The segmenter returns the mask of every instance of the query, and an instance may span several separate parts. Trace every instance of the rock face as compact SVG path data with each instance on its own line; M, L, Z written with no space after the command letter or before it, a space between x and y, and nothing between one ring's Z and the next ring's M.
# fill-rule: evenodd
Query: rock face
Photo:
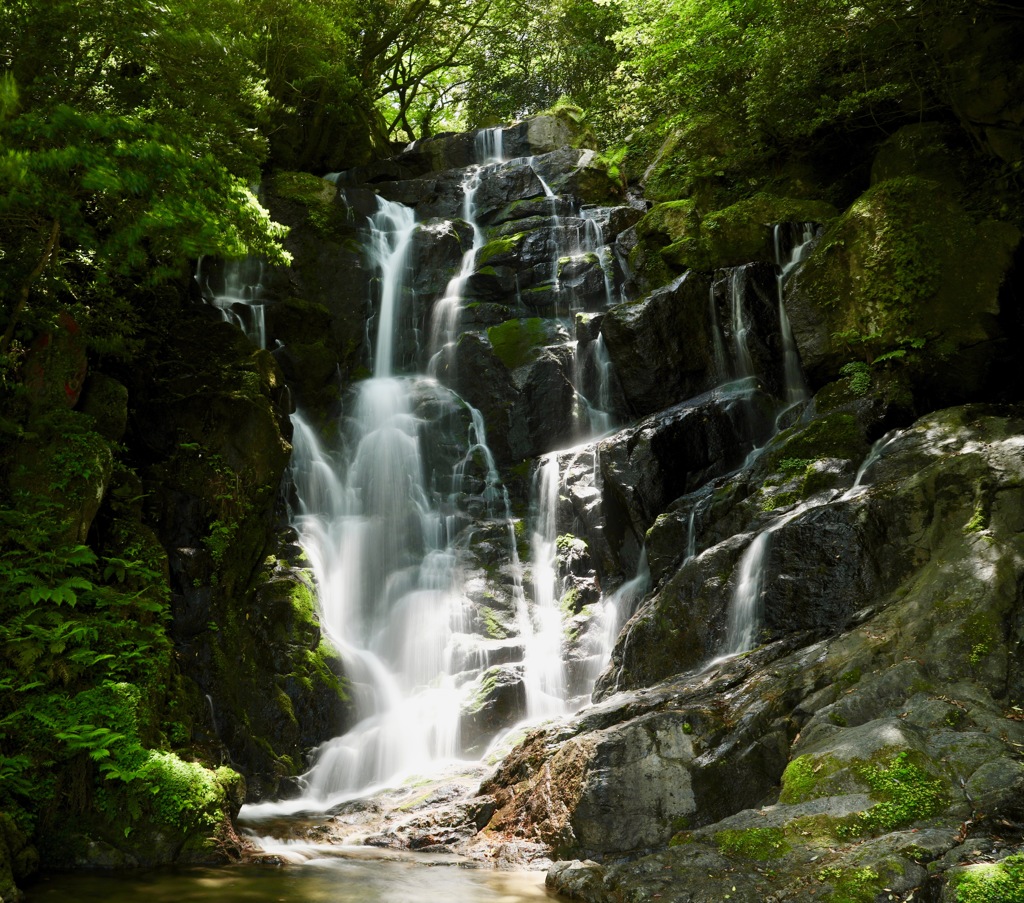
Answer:
M292 566L299 556L275 530L276 503L289 452L290 426L282 411L286 389L280 369L268 351L258 350L232 325L198 318L185 322L168 342L151 348L152 371L135 371L129 387L134 406L128 427L128 439L149 461L140 474L147 493L145 515L169 556L173 620L171 629L183 673L196 684L203 733L225 748L231 760L248 777L248 792L255 798L274 790L283 776L299 772L305 751L341 727L345 711L338 656L321 643L310 578Z
M495 480L476 463L465 497L451 501L469 626L454 656L475 693L460 715L462 750L475 753L528 710L530 685L519 604L537 570L550 564L562 616L566 682L576 697L594 687L594 703L567 721L531 731L485 781L470 810L441 808L379 838L381 844L411 847L434 837L442 846L500 859L495 846L555 858L548 885L581 900L863 900L949 894L976 848L997 859L1019 834L1021 643L1024 414L1017 406L1022 386L1008 354L1023 331L1016 296L1019 233L1006 223L976 223L949 194L957 182L929 127L897 134L880 151L870 189L842 214L826 202L759 194L720 210L705 211L696 197L641 209L619 204L616 185L558 120L500 130L508 162L490 165L478 184L467 175L492 152L497 132L441 137L339 178L348 209L368 209L371 191L416 210L415 285L403 314L413 331L402 353L456 394L446 404L485 431L513 524L484 501ZM515 540L523 574L510 562L508 538L540 524L537 485L555 470L550 563L539 562L537 541ZM439 494L457 485L444 475L466 450L449 438L426 464ZM442 296L457 273L463 302L446 345L436 339ZM992 833L993 819L1004 819L1006 838Z

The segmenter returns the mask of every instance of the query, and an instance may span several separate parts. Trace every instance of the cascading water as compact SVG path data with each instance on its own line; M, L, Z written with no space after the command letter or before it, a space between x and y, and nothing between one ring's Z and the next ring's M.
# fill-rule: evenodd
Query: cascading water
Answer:
M730 302L731 326L734 350L734 378L745 379L756 375L753 359L750 352L748 338L749 326L743 304L746 291L747 280L746 267L738 266L730 269L728 275L728 294Z
M292 477L296 502L292 517L317 578L324 631L341 653L353 691L357 722L349 732L322 745L304 781L304 795L289 808L325 806L459 755L460 716L487 658L475 653L459 562L466 540L460 529L474 516L506 522L516 629L527 718L549 717L568 711L557 559L558 462L554 454L543 460L534 476L531 581L523 581L508 498L487 445L483 417L427 376L398 376L403 329L411 328L406 312L408 258L417 227L411 209L378 199L378 211L370 218L368 252L375 287L373 377L358 385L342 448L326 450L300 412L296 416ZM463 285L472 271L484 237L476 222L474 197L481 183L501 163L500 131L478 135L478 159L484 161L468 169L462 182L464 219L473 227L474 243L435 309L431 369L457 335ZM425 482L427 450L421 400L426 396L437 403L443 394L469 424L463 436L444 440L463 449L453 465L447 493Z
M478 252L484 246L485 237L477 221L475 198L478 189L488 169L502 163L502 131L498 128L480 131L476 137L476 154L481 162L467 169L462 181L463 201L463 219L472 229L472 246L464 252L459 271L449 282L441 299L436 302L432 315L431 340L431 360L427 371L436 376L440 362L449 353L457 338L463 302L463 292L466 282L473 273Z
M557 454L549 454L542 459L535 473L532 493L535 509L533 514L534 528L531 538L534 608L532 619L525 609L520 613L521 635L532 638L524 662L528 712L531 716L560 714L564 712L566 691L562 651L562 623L558 605L560 594L559 589L557 555L557 512L560 482Z
M806 400L809 394L803 375L796 344L785 308L784 299L785 286L789 278L809 252L818 230L816 224L806 223L797 226L797 234L788 253L784 251L785 224L777 224L773 231L773 245L777 270L776 276L779 326L782 339L784 387L785 401L790 406Z
M454 553L447 543L445 525L426 488L415 406L417 393L425 390L415 378L394 377L396 338L401 319L408 251L416 221L408 208L380 200L378 212L371 218L369 254L376 271L380 295L373 378L360 382L348 433L349 455L327 454L302 416L296 414L292 477L298 502L292 517L316 574L324 628L343 656L354 693L358 723L350 732L321 746L305 782L307 800L321 802L393 779L430 761L457 755L459 706L465 693L455 686L448 664L461 613Z
M215 287L205 259L199 259L195 277L206 302L220 311L224 320L238 326L254 345L265 349L267 342L262 284L263 264L256 258L232 259L224 262L219 286Z

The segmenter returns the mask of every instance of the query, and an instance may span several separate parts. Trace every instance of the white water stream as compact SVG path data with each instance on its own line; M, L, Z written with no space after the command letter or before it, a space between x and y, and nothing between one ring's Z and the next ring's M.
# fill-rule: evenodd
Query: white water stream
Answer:
M340 440L328 445L301 411L293 415L294 434L291 473L295 500L291 516L316 577L324 632L342 655L357 719L350 731L321 745L296 800L247 807L247 818L319 809L434 770L461 755L460 719L487 663L480 637L473 635L461 561L467 515L461 509L473 484L478 516L507 524L509 570L512 574L516 630L528 720L556 716L569 711L558 568L558 503L561 477L556 454L542 458L533 476L530 581L525 582L507 495L487 445L483 418L430 376L458 338L463 289L484 241L474 201L479 185L502 165L500 130L489 130L478 137L477 165L467 168L463 180L463 216L474 230L458 272L434 306L428 372L404 374L396 358L408 320L410 251L418 229L412 209L381 199L368 224L367 257L373 273L373 376L356 385ZM426 476L427 442L437 424L426 423L424 411L441 409L469 421L468 434L444 439L463 449L450 474L450 492L440 494ZM625 598L641 584L635 581L602 602L587 669L591 685L610 654ZM598 396L590 434L607 430L607 359L601 341L591 343ZM599 223L587 221L580 249L606 260ZM544 184L555 217L557 199Z

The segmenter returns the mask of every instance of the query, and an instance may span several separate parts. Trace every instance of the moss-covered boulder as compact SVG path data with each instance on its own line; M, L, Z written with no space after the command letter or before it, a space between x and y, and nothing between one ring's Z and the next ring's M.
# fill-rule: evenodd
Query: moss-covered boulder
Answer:
M66 537L73 542L85 543L94 519L99 511L113 473L114 457L112 443L94 429L95 421L87 415L61 408L35 418L35 430L16 447L8 479L10 488L14 494L50 499L62 521Z
M500 731L510 728L525 717L527 709L527 694L522 665L496 665L483 672L473 685L472 695L459 714L460 747L464 753L480 755L485 751L488 743Z
M826 223L836 216L835 208L826 202L775 197L767 194L758 194L726 208L704 215L701 220L698 246L694 247L685 235L661 252L666 260L676 266L707 270L738 265L753 261L776 262L776 250L773 239L773 227L779 223L792 222Z
M814 386L837 378L845 365L855 362L871 367L890 360L909 365L915 389L931 404L975 397L1001 379L1019 386L1019 372L1008 361L1016 351L1020 327L1012 309L1011 275L1022 235L1014 226L994 221L977 222L934 181L910 176L881 182L863 195L831 226L795 278L786 306L805 370Z
M487 336L495 355L511 371L522 367L538 357L544 346L558 340L561 334L558 325L539 317L510 320L487 329Z
M247 607L227 610L226 619L217 625L218 640L213 650L213 665L218 676L211 688L209 703L222 742L250 772L249 798L260 798L275 791L280 780L305 769L305 754L320 743L343 732L350 710L350 701L342 674L342 663L335 649L322 637L311 572L273 555L268 557L254 582L255 587Z
M667 201L656 205L636 224L637 244L630 252L629 260L635 279L642 291L669 281L672 275L687 270L710 271L757 261L775 263L777 255L774 238L774 226L788 222L828 222L836 216L836 210L829 204L821 201L784 198L760 193L723 209L703 214L697 201L691 198Z

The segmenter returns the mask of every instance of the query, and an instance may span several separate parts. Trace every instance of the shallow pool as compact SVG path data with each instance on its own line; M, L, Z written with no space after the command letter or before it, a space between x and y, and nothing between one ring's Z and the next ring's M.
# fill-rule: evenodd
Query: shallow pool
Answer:
M361 903L535 903L560 899L544 890L544 872L505 872L473 868L447 863L430 864L430 860L380 857L360 858L345 856L309 860L304 864L283 866L249 865L169 870L152 870L115 874L62 874L45 876L27 889L27 903L49 901L65 903L208 903Z

